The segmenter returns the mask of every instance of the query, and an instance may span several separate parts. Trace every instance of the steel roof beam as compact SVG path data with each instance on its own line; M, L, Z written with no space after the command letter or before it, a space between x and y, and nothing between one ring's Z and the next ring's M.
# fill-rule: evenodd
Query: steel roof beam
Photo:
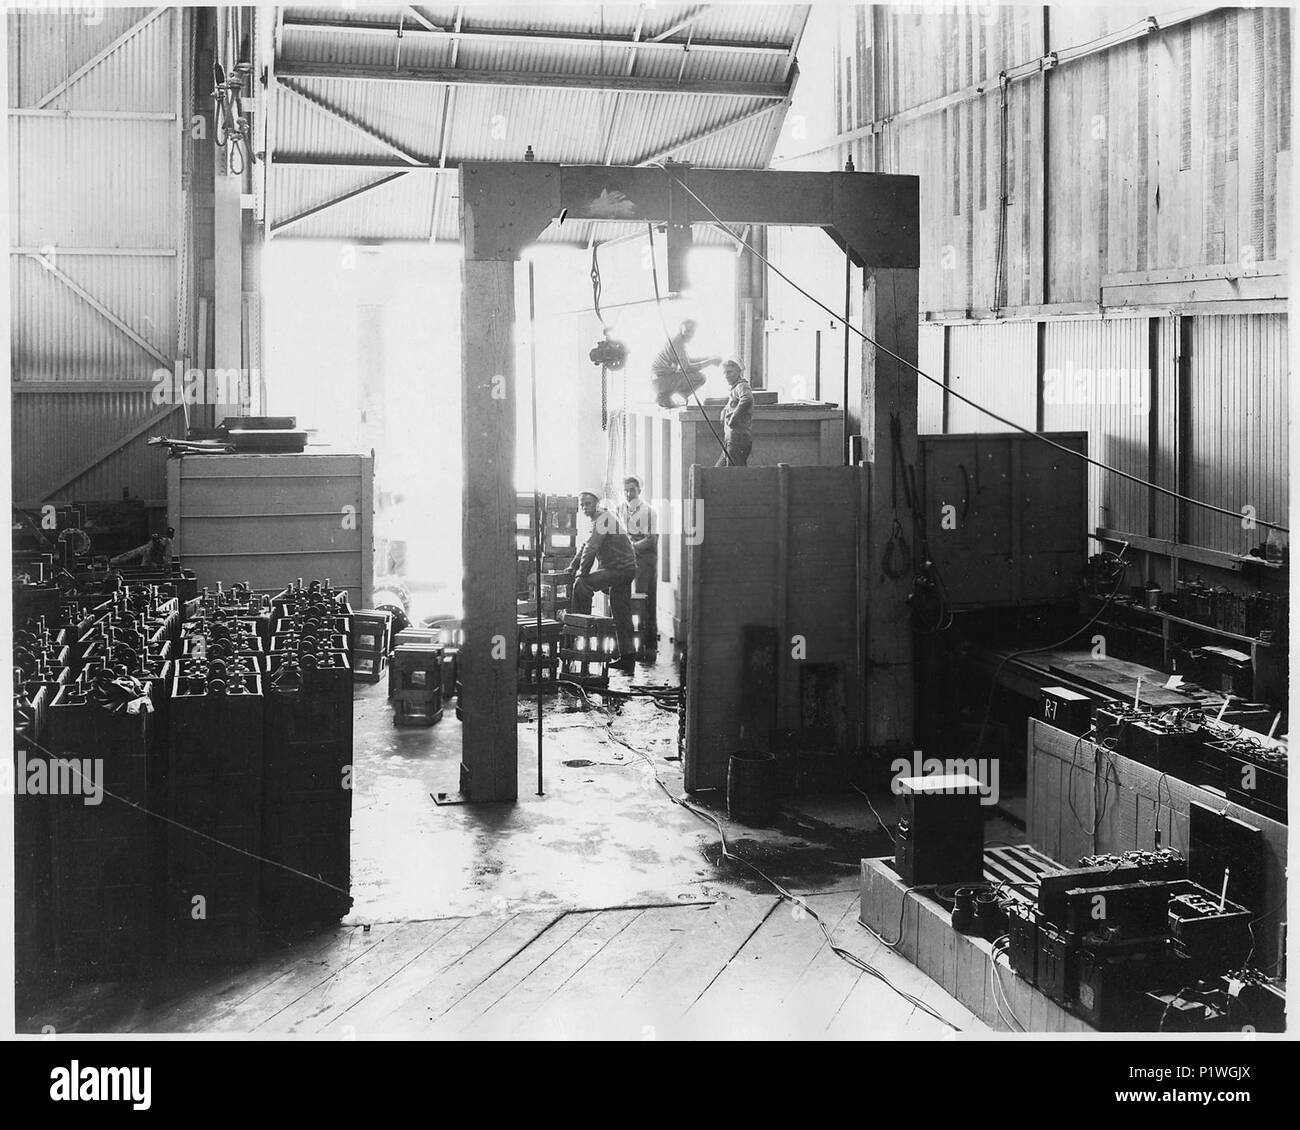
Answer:
M434 83L452 86L475 85L620 91L770 99L778 102L789 95L788 85L784 83L727 81L698 79L681 81L656 77L513 72L481 69L386 67L376 65L281 61L278 68L279 78L332 79L355 81Z
M622 47L636 44L641 47L680 50L688 48L688 41L664 38L684 28L703 12L653 39L637 39L624 35L612 36L587 33L535 31L507 29L458 29L446 31L421 27L403 26L402 36L436 37L455 43L466 41L522 41L560 45L602 47ZM354 20L298 17L285 16L284 27L301 31L352 34L396 34L397 24L368 23ZM693 39L689 43L689 49L784 56L789 54L792 45L758 41Z
M283 89L293 94L372 143L385 149L412 165L420 165L425 163L423 159L415 156L389 141L371 127L353 120L327 100L318 95L301 90L289 83L281 81L284 76L277 73L277 80Z

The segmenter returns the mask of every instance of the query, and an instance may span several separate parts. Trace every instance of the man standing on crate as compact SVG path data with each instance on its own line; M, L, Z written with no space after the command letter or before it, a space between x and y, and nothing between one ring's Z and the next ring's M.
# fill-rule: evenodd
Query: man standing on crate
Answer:
M568 571L574 578L570 608L572 612L582 615L590 614L595 591L609 591L620 656L611 666L624 671L632 671L635 663L635 639L632 619L631 588L637 574L635 550L626 530L616 514L604 507L595 491L583 491L580 496L581 512L592 521L592 534L573 558Z
M725 450L716 463L715 467L746 466L753 446L752 423L754 408L754 399L751 387L739 363L734 359L724 362L723 373L731 389L728 401L720 416L725 435Z
M646 596L644 622L641 626L643 649L653 651L657 637L656 610L658 521L654 508L641 497L642 483L636 475L624 479L625 501L618 506L618 515L632 542L636 560L635 592Z

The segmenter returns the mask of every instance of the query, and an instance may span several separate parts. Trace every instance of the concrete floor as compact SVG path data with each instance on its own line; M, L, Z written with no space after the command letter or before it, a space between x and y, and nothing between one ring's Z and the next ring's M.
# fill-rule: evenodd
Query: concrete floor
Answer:
M518 803L512 805L437 806L429 794L457 789L461 727L448 707L441 722L430 728L395 727L383 684L358 687L355 699L356 762L352 844L354 908L347 922L375 922L567 907L595 907L725 898L771 890L745 869L722 860L717 829L671 801L657 781L676 796L684 795L677 751L677 717L646 699L612 705L610 714L580 708L577 697L564 693L546 698L544 732L544 796L537 796L537 743L534 701L520 702ZM851 888L862 857L889 853L890 844L859 796L837 798L808 798L785 810L773 828L753 829L726 821L724 797L696 799L719 812L731 847L783 883L804 892ZM662 683L675 678L664 666L639 670L634 681ZM610 738L606 727L644 753L644 759ZM627 678L615 676L614 686L629 686Z

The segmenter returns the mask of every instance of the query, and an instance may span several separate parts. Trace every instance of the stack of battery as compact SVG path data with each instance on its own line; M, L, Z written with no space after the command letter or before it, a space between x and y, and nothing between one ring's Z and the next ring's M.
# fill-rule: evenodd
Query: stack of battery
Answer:
M353 673L349 648L350 611L345 593L315 581L283 593L274 601L274 629L265 658L265 755L263 786L262 901L266 921L274 927L337 920L350 909L350 830L352 803Z
M577 548L579 501L576 496L519 493L516 497L515 520L515 536L517 583L517 597L522 600L530 596L530 586L534 586L538 550L541 554L541 568L544 575L564 571L572 561ZM537 599L534 587L530 599Z
M1282 823L1287 822L1288 756L1285 747L1265 745L1257 739L1238 736L1215 743L1209 748L1223 760L1223 785L1228 797L1236 803Z
M401 726L432 726L442 719L443 652L440 645L425 639L400 643L394 650L389 670L389 696L394 708L394 724Z
M167 886L165 902L169 958L180 963L201 963L243 959L253 955L258 948L264 709L262 661L249 636L217 606L201 600L195 617L184 625L180 659L175 660L170 720L170 756L168 776Z
M156 819L165 786L165 734L159 734L159 719L165 717L171 651L179 624L178 604L147 587L119 588L76 627L76 643L67 632L71 677L49 703L46 743L52 779L57 767L67 779L50 800L51 880L54 956L62 982L89 976L105 979L140 971L155 954L161 886L162 824Z
M521 693L543 689L554 689L560 676L562 629L561 623L553 619L543 619L539 622L535 617L519 617L517 625L518 641L518 687Z
M51 806L49 794L42 787L49 779L50 760L46 752L48 705L70 678L69 630L58 625L61 610L55 601L53 622L40 615L16 628L13 634L14 694L13 802L15 879L14 896L15 927L14 940L16 1004L20 1011L39 1005L55 990L51 894Z
M608 685L608 664L615 656L617 649L617 638L613 618L584 614L568 613L563 620L560 652L561 664L561 679L589 687L601 688Z

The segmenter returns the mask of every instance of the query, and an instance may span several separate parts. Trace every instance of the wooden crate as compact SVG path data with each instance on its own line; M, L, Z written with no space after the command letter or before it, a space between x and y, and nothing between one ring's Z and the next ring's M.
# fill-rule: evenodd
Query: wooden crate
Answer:
M687 632L685 787L690 790L725 787L729 756L738 749L765 748L771 737L762 731L745 698L755 654L746 648L746 630L769 628L776 642L771 653L771 728L779 732L811 728L806 718L813 706L830 716L831 750L844 759L865 740L864 682L859 639L868 612L859 555L868 529L861 512L868 495L867 470L856 467L697 468L689 498L705 516L702 539L690 548L688 580L691 629ZM879 703L875 714L886 718L893 705ZM819 693L818 685L831 688L834 693Z
M195 571L200 587L214 586L217 581L248 580L255 590L276 592L288 576L330 577L332 588L344 589L352 606L363 607L371 598L373 571L373 460L365 455L300 453L275 455L247 454L188 456L167 460L168 516L175 529L175 545L187 567Z

